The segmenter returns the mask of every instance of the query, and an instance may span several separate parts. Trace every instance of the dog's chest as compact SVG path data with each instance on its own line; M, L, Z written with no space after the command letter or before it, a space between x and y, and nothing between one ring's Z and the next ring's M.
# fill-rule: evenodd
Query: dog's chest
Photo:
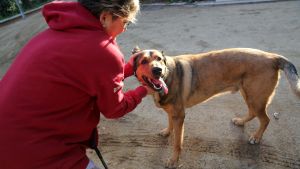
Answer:
M155 93L153 96L153 98L154 102L157 107L161 108L162 106L160 103L161 99L159 93Z

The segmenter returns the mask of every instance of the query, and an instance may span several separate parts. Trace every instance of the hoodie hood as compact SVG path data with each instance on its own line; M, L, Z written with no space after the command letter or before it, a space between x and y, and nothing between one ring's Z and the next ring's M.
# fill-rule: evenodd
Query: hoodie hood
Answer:
M74 28L89 29L102 29L102 27L99 20L94 16L85 8L80 4L77 2L54 1L45 5L43 8L42 13L47 23L51 29L60 30L65 30Z

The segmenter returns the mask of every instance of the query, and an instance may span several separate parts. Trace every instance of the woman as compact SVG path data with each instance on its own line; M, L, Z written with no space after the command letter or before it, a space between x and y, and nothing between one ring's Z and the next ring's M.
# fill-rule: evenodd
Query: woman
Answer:
M123 79L133 74L131 63L124 65L124 58L116 43L116 37L125 30L128 23L134 21L139 8L139 0L79 0L79 2L55 2L45 5L43 9L43 14L48 24L49 28L36 36L24 47L0 83L0 168L13 169L74 169L85 169L90 164L85 152L91 140L92 131L96 128L100 117L99 111L107 118L118 118L133 110L151 90L142 86L123 94Z

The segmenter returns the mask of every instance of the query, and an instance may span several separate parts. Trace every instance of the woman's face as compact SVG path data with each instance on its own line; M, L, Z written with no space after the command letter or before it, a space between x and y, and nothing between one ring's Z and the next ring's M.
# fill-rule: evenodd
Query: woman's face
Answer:
M128 19L120 16L117 16L109 12L103 12L100 17L100 21L107 34L112 37L115 38L120 34L124 32L125 31L127 27L130 22Z

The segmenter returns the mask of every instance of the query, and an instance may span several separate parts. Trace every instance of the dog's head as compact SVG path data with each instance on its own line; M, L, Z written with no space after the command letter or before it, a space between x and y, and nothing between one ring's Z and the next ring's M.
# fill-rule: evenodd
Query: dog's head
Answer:
M133 49L132 53L134 58L134 68L135 74L138 80L144 85L146 85L150 87L154 90L160 93L167 94L168 90L167 86L164 81L164 77L166 77L168 72L167 66L166 63L166 58L163 53L157 50L141 50L137 47Z

